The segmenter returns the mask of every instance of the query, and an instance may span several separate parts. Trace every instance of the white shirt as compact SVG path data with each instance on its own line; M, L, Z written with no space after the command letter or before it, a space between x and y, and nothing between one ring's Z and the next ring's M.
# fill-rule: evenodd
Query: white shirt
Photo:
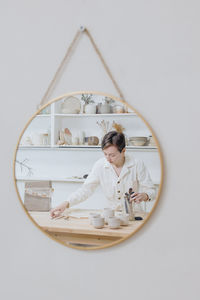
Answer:
M98 160L94 165L92 169L84 183L80 188L71 194L69 196L67 200L70 207L86 200L95 190L98 185L100 185L105 195L108 200L109 206L115 209L120 209L121 205L121 199L123 199L125 193L129 191L129 188L132 188L134 192L143 192L148 194L149 198L153 199L155 196L155 188L148 171L143 162L143 161L132 158L129 155L125 154L125 161L120 174L118 177L111 164L104 157Z

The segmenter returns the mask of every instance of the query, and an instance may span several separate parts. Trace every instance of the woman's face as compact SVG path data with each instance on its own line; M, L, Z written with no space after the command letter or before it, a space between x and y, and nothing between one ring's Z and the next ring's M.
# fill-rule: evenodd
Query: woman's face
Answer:
M112 145L107 148L103 150L105 157L109 163L116 165L120 162L124 160L125 148L123 149L121 153L119 151L116 146Z

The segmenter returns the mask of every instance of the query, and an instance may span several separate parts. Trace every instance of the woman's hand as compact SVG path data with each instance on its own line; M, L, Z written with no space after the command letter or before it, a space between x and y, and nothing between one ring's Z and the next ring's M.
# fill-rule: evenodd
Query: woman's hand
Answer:
M50 212L51 217L54 218L59 216L63 213L65 209L69 207L69 202L66 201L64 202L58 206L52 209Z
M149 198L147 194L145 193L135 193L131 195L130 200L132 202L140 203L140 202L144 201L148 201Z

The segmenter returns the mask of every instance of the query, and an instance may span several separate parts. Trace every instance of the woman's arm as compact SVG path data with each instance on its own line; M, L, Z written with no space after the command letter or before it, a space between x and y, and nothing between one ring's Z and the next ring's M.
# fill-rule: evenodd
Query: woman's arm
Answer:
M97 163L95 163L90 173L82 186L74 192L69 195L67 199L67 201L65 201L50 211L50 214L52 218L59 216L65 209L73 206L84 201L90 196L92 195L99 183L99 178L98 173L99 168Z
M139 188L138 192L142 194L142 201L154 200L155 198L155 188L152 180L148 170L143 161L139 160L137 164L137 179L139 184Z

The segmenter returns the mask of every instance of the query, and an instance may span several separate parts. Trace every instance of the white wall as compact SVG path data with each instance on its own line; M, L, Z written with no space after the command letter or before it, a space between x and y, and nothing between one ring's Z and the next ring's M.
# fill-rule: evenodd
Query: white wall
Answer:
M198 189L199 183L199 108L200 51L199 34L200 25L199 12L200 6L199 1L191 0L143 0L137 1L101 0L50 1L0 0L1 54L0 58L1 86L1 186L1 282L5 281L1 290L2 299L59 299L114 299L129 298L162 300L169 299L199 299L199 219L200 202ZM151 218L137 234L127 241L115 247L97 251L79 251L65 247L49 239L32 224L22 209L16 195L12 175L12 161L19 134L39 103L67 48L81 23L88 27L121 88L128 103L137 109L152 126L160 142L163 151L165 168L163 191L158 205ZM83 37L53 95L80 90L95 90L118 95L103 69L86 37Z

